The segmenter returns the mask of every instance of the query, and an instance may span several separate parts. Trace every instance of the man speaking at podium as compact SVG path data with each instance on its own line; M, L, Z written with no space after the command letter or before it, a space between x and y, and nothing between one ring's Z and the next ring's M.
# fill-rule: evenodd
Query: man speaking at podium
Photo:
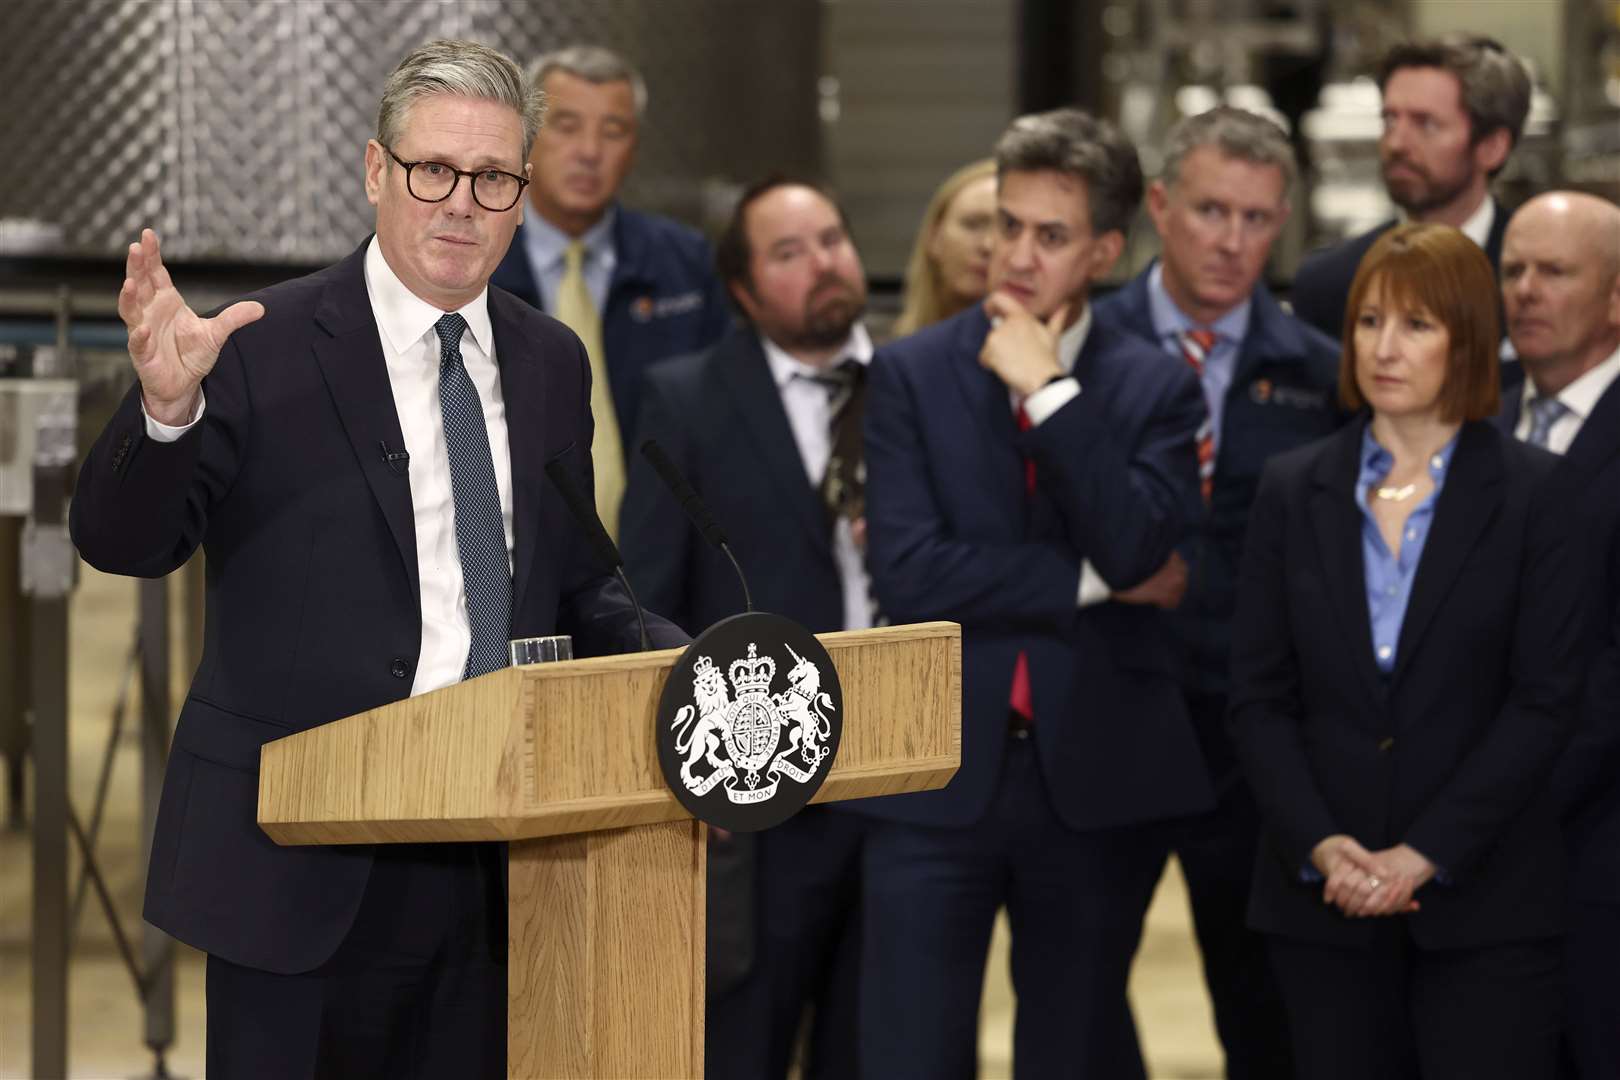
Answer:
M160 577L184 563L200 543L207 554L207 616L203 656L179 718L152 845L144 915L150 922L206 952L209 1077L499 1077L505 1075L506 926L502 844L277 847L255 824L257 769L261 743L505 666L509 637L572 633L579 654L631 651L639 645L632 602L592 555L543 468L561 460L584 492L592 488L589 362L577 337L487 281L516 230L542 103L508 57L473 42L436 41L411 52L386 81L375 136L365 144L365 193L376 209L376 235L340 263L199 318L174 288L150 230L131 246L118 304L138 380L86 459L70 515L74 540L86 561L107 572ZM686 641L670 623L648 619L657 646Z

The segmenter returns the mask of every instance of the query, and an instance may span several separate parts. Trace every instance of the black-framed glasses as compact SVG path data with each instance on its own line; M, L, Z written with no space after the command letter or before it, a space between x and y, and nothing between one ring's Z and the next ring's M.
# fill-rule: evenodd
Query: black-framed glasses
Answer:
M448 199L463 176L469 179L474 200L484 209L494 212L504 212L514 207L529 182L527 178L493 168L470 171L460 170L447 163L429 160L404 161L391 148L383 147L391 158L406 170L407 191L419 201L434 203Z

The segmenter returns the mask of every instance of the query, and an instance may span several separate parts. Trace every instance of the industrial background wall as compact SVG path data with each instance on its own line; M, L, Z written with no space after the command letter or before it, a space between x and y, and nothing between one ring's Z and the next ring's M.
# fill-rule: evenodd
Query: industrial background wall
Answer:
M725 201L727 185L775 168L817 176L822 164L818 93L822 5L816 0L545 0L401 0L261 2L226 0L9 0L0 7L5 73L0 98L0 218L34 222L26 246L49 255L117 256L145 224L157 228L174 258L316 264L344 255L370 231L372 215L360 183L363 144L374 132L376 103L386 74L411 47L437 36L474 38L502 48L524 63L544 50L582 41L617 48L642 67L650 87L650 105L628 200L699 224Z

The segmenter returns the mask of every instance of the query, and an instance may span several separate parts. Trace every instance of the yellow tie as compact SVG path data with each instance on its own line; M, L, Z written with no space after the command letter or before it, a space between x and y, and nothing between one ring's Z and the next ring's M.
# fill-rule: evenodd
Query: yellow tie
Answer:
M597 510L608 532L616 541L620 505L625 487L625 469L622 444L604 357L600 314L587 287L583 273L584 246L580 240L573 240L565 252L565 271L557 294L556 317L578 334L588 353L592 378L591 406L594 422L592 450Z

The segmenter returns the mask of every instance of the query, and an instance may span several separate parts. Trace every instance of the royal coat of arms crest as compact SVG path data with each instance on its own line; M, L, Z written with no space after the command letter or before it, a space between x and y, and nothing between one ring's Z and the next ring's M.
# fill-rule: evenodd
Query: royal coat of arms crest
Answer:
M773 799L784 777L802 785L810 782L828 755L826 741L832 732L833 701L821 688L820 667L783 643L794 662L786 674L787 690L773 695L770 690L778 664L770 655L759 656L757 643L750 642L747 656L729 664L730 697L725 679L709 655L699 655L693 667L693 703L682 707L672 722L676 752L683 757L679 777L689 793L702 797L721 784L729 801L743 806Z

